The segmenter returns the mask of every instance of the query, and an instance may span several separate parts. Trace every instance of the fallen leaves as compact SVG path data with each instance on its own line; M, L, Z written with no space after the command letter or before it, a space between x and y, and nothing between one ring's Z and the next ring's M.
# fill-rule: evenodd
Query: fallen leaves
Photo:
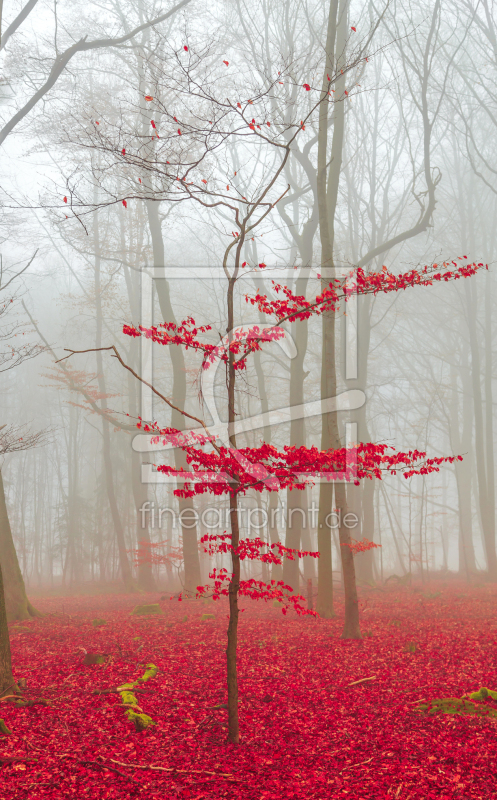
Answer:
M340 640L343 612L339 593L336 620L310 620L282 616L278 609L244 600L238 652L242 746L226 744L226 690L224 680L226 617L220 612L207 624L200 619L215 605L196 601L160 600L162 614L132 615L134 596L64 597L65 615L59 613L61 598L36 599L45 616L30 623L31 636L19 635L11 625L14 671L27 679L23 698L48 697L52 705L21 708L2 702L2 716L13 735L0 737L0 796L14 800L66 800L125 800L143 795L149 800L176 798L180 800L314 800L323 798L363 800L475 800L495 796L495 720L486 716L419 713L415 707L441 697L467 697L472 702L497 705L491 694L497 688L495 586L467 587L464 599L455 598L460 589L437 585L443 601L420 606L410 587L387 585L381 593L364 590L361 601L368 597L368 623L373 637L344 645ZM158 666L156 677L131 689L156 724L138 733L127 721L118 689L143 677L147 662ZM112 654L104 664L83 665L83 651ZM415 658L403 648L413 638L419 646ZM144 595L139 602L156 605L158 595ZM104 618L108 624L94 627L93 621ZM221 599L214 608L224 613Z

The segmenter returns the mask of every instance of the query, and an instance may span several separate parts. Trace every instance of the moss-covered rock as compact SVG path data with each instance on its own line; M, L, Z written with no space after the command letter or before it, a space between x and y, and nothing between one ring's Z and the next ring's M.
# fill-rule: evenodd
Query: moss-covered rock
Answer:
M140 615L163 614L162 610L159 604L149 604L147 605L139 605L135 607L131 613L134 615Z
M93 619L92 622L93 627L101 627L106 625L107 623L108 622L104 619Z
M205 613L203 614L202 614L200 622L201 621L207 621L211 620L215 618L214 614Z

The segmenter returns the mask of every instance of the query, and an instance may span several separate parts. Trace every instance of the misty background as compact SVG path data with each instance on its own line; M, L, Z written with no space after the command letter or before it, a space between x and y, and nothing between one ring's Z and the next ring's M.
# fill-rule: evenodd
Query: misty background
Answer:
M184 585L182 526L167 512L159 522L139 513L144 503L180 512L171 484L143 484L141 464L160 461L132 450L136 418L142 415L140 385L107 353L86 353L56 365L66 348L81 350L114 344L138 373L142 368L140 343L123 335L122 325L143 321L143 275L155 291L150 319L162 322L165 300L156 286L168 278L169 302L177 322L192 316L199 325L212 325L212 342L227 329L218 269L233 228L223 210L171 199L168 180L119 155L134 135L167 149L150 135L152 118L159 132L168 115L202 114L205 102L192 85L186 94L183 71L190 62L222 99L269 84L281 72L278 100L266 100L271 131L283 130L286 119L304 120L314 95L302 85L320 86L330 2L303 0L199 3L193 0L164 22L121 45L77 54L52 88L2 143L0 253L4 275L14 275L36 254L31 265L1 297L16 297L8 322L21 326L13 335L45 349L14 368L8 358L2 363L2 422L45 432L45 444L4 456L2 475L14 542L28 591L121 584L120 530L137 584L177 591ZM497 109L497 14L490 0L377 4L340 0L341 41L337 41L336 66L351 64L370 35L366 56L342 77L330 118L328 162L338 181L333 248L335 264L398 272L463 256L490 266L473 278L384 296L358 298L358 379L345 379L345 309L339 318L337 351L341 365L340 389L362 388L368 397L364 408L339 418L358 423L358 441L385 442L402 451L419 449L433 456L462 454L465 458L432 475L369 481L349 490L348 503L360 520L354 538L366 537L382 547L355 557L358 580L370 583L411 574L425 580L433 573L459 572L464 578L495 569L495 272ZM146 0L90 3L38 0L20 28L1 45L0 116L6 123L46 79L59 54L86 35L91 40L119 35L162 13L163 5ZM264 275L248 271L238 288L238 323L259 323L258 312L243 299L261 287L270 292L272 277L294 288L300 276L311 274L305 288L308 298L317 294L321 252L316 195L318 116L314 114L293 147L283 178L290 189L245 249L248 264L267 263ZM274 343L255 355L238 387L238 413L248 416L293 404L291 362ZM205 180L243 188L262 181L278 156L249 139L232 137L198 167ZM153 384L172 397L175 369L185 377L187 411L200 413L200 357L189 349L175 366L168 349L154 346ZM295 324L289 327L297 347L305 403L321 398L321 322L311 319L304 337ZM144 538L159 545L165 563L137 570L131 553ZM242 504L268 510L289 502L283 494L247 495ZM201 140L185 135L170 146L184 161L198 157ZM287 539L286 523L280 515L275 529L241 526L247 534ZM321 419L307 418L302 431L306 445L320 444ZM291 443L290 424L270 427L271 442L280 447ZM225 499L204 495L191 503L197 512L226 506ZM317 550L316 528L306 523L298 535L303 549ZM3 32L24 4L10 1L3 7ZM153 417L162 425L172 424L168 407L154 400ZM256 446L268 433L258 428L239 440L238 446ZM222 420L226 389L220 369L214 383ZM298 495L304 510L319 499L317 486ZM214 561L198 550L199 567L204 582ZM305 558L301 579L316 578L316 560ZM332 560L336 582L341 582L336 530ZM247 575L259 576L264 565L245 566ZM192 529L197 539L208 530L201 522ZM4 336L5 353L18 340ZM142 176L148 199L140 198Z

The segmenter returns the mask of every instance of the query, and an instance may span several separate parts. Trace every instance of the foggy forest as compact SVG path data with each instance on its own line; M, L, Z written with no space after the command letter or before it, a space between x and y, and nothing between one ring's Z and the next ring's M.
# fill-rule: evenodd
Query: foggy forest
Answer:
M216 0L207 7L198 0L0 0L0 373L0 800L86 798L297 800L485 800L496 796L497 644L496 457L497 353L492 350L497 327L497 7L492 0Z

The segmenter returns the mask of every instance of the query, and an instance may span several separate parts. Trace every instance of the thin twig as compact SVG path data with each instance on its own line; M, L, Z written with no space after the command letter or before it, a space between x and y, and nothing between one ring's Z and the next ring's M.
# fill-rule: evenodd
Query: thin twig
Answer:
M128 764L110 758L109 760L113 763L126 767L154 770L169 772L175 772L187 774L195 773L196 774L205 774L234 779L233 775L205 770L185 770L174 768L167 768L159 766L149 765Z
M348 687L364 683L370 681L375 680L377 676L370 676L353 682L346 685L346 687Z

